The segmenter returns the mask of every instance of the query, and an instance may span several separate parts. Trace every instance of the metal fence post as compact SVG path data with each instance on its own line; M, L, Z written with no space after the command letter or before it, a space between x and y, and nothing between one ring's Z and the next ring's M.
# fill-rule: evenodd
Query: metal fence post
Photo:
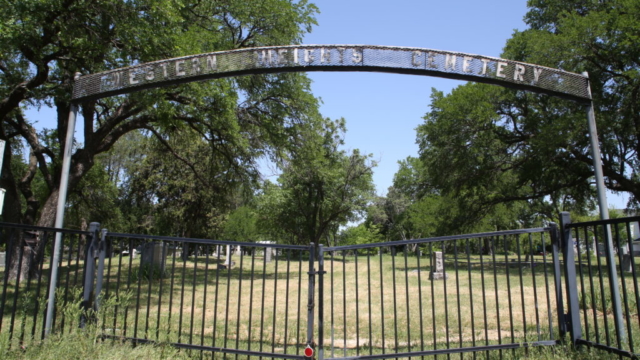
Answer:
M100 237L100 241L98 245L99 256L97 273L95 289L95 298L93 308L96 313L99 310L100 304L102 287L103 283L104 272L106 253L107 248L106 239L107 229L102 229Z
M567 332L564 311L564 305L562 293L562 286L561 269L559 257L559 249L561 240L557 224L551 223L550 225L551 229L550 236L551 234L554 277L556 298L560 336L563 338Z
M568 305L568 313L566 317L566 324L570 333L571 342L575 347L577 339L582 337L578 299L578 289L575 265L575 255L571 230L568 226L571 222L570 215L568 212L560 212L560 218L562 251L564 261L565 279L565 283Z
M90 232L91 234L86 245L85 258L83 289L83 300L82 304L83 310L80 321L80 327L84 329L87 319L87 312L91 307L91 297L94 291L95 271L95 251L97 248L99 236L99 230L100 224L96 222L92 222L90 225Z

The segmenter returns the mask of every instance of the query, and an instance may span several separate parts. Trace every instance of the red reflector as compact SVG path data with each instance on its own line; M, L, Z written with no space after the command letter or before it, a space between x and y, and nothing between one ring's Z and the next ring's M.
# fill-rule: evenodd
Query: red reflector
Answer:
M309 347L305 348L304 352L304 356L307 357L312 357L314 353L314 351L311 347L307 346Z

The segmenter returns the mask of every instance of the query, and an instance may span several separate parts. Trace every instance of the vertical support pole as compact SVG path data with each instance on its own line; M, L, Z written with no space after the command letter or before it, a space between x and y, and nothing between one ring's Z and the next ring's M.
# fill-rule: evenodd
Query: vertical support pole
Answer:
M313 339L314 315L314 302L315 280L315 270L314 266L315 256L315 244L310 242L309 251L309 271L308 304L308 310L307 333L307 341L306 346L314 348Z
M318 360L324 360L323 347L324 338L323 331L324 326L323 317L324 313L323 309L324 291L324 281L323 277L324 273L324 255L323 246L321 243L319 246L319 290L318 288L319 296L318 324Z
M626 342L627 338L624 328L624 323L622 320L622 307L620 304L620 289L618 286L618 274L616 270L616 264L613 252L613 238L611 235L611 227L608 225L604 225L605 249L607 260L607 268L609 272L609 287L611 290L611 300L613 308L613 313L618 335L618 341ZM589 136L591 143L591 153L596 180L596 187L598 191L598 202L600 209L600 219L605 220L609 219L609 208L607 202L607 196L604 184L604 177L602 171L602 163L598 141L598 132L596 128L596 115L592 100L587 109L587 117L589 121ZM591 84L587 87L590 96L591 94ZM588 72L583 72L582 75L589 77Z
M602 221L603 220L609 219L608 204L607 205L606 189L604 183L600 149L596 124L594 104L591 100L587 109L588 126L589 132L591 152L593 160L594 172L598 197L599 209ZM588 73L583 71L582 75L588 78ZM590 84L587 88L588 90L589 96L591 96Z
M64 150L58 199L55 223L55 228L61 229L63 225L67 193L72 149L73 147L73 136L75 129L76 119L78 111L78 106L72 102L70 111ZM47 336L51 331L53 317L55 305L55 291L58 275L58 266L60 258L60 251L62 239L62 233L56 232L55 237L52 261L51 266L51 272L49 288L49 294L46 318L45 321L45 336ZM74 79L77 79L81 73L76 73Z
M554 222L550 224L551 229L550 233L551 237L554 274L554 281L555 287L559 329L561 339L565 336L567 331L566 327L566 323L564 319L564 305L562 293L561 270L559 255L560 242L561 240L557 226Z
M81 329L85 327L87 320L87 312L91 307L91 297L94 291L95 269L95 251L97 247L99 235L98 234L100 224L96 222L92 222L90 225L90 239L87 245L86 243L85 260L83 279L83 300L82 304L83 312L81 316L80 325Z
M106 253L107 248L106 239L107 229L102 229L98 246L99 256L97 273L95 289L95 298L93 307L94 311L98 311L100 306L101 294L103 284L104 272Z
M575 346L577 339L582 337L578 299L578 290L575 265L575 256L572 237L571 230L568 226L571 222L570 215L568 212L560 212L560 221L562 250L564 262L565 278L565 283L568 305L568 313L566 319L572 345Z

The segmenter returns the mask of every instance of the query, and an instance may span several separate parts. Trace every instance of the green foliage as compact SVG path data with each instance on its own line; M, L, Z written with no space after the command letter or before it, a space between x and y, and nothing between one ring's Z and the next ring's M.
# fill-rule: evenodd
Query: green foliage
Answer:
M417 130L417 139L420 149L420 179L414 188L407 186L406 163L398 173L398 188L412 199L437 196L447 199L445 207L435 212L443 220L434 220L431 229L444 221L459 223L458 228L502 228L506 225L539 225L540 220L554 220L560 210L586 215L594 206L593 171L586 117L583 105L564 100L482 84L465 84L446 94L434 90L431 97L431 110ZM638 48L632 45L638 38L640 9L635 1L596 2L552 1L536 1L528 2L530 10L524 19L530 28L523 31L516 31L505 47L502 57L577 72L588 71L594 98L606 185L611 190L629 192L634 200L640 193L636 176L638 169L638 131L634 126L640 119L640 70ZM424 216L433 218L434 214L423 209Z
M356 226L347 227L340 232L339 238L338 245L342 246L345 245L352 245L367 244L381 242L384 240L379 233L379 229L374 225L370 227L363 223Z
M345 131L344 120L332 121L321 119L300 138L299 149L289 154L280 164L282 171L277 184L265 183L263 193L258 201L258 211L261 225L272 237L279 238L283 241L298 244L318 243L336 233L339 226L358 219L373 195L372 169L376 164L370 160L370 155L362 155L357 149L350 152L338 149L342 144L342 137Z
M454 187L445 189L435 182L429 175L436 171L426 166L429 162L413 157L409 157L399 163L399 169L394 178L393 186L389 188L386 196L376 198L367 210L367 223L376 225L386 241L432 237L459 233L482 232L536 226L540 226L540 219L536 216L535 209L531 210L526 202L519 202L504 204L494 204L479 211L477 203L479 196L471 197L464 195L471 192L453 192ZM451 169L443 169L451 172L452 176L462 175Z
M84 127L84 145L77 145L73 151L70 182L74 222L79 227L82 212L91 212L92 220L130 229L136 226L172 232L186 230L170 224L204 218L201 223L192 225L202 235L204 226L213 225L219 232L228 205L226 199L250 178L256 178L256 159L265 156L276 158L287 151L300 126L311 119L308 114L317 112L317 100L310 94L309 81L304 74L276 74L187 84L83 103L80 110ZM128 2L105 0L28 0L3 2L0 7L4 15L0 27L2 51L0 59L0 134L13 148L28 144L33 159L28 166L13 166L11 161L4 161L2 187L8 189L7 211L17 216L12 221L52 225L59 184L61 158L68 123L70 91L74 73L94 73L138 63L191 54L248 47L299 43L315 22L316 6L305 1L269 0L257 4L242 2L147 0ZM130 138L127 146L106 156L104 162L98 160L99 155L109 152L119 141L137 130L146 130L145 137L153 136L167 149L153 159L183 163L174 170L167 167L146 168L147 185L136 187L136 200L148 199L139 214L127 208L130 198L122 202L119 210L113 205L115 188L104 182L105 174L93 167L104 168L110 178L122 191L120 195L131 195L133 180L146 153L138 150L136 160L126 161L132 150L139 149ZM33 128L34 119L25 118L21 106L52 106L57 112L57 126L38 135ZM191 181L193 188L204 187L209 193L198 202L186 182L198 177L212 181ZM174 184L156 187L152 192L148 183L159 178ZM100 210L90 203L98 199L105 203ZM163 218L157 213L149 214L148 209L163 209ZM181 203L174 198L183 195L190 198ZM179 179L188 172L193 172L190 179ZM158 199L166 199L166 204L154 204Z
M420 148L420 157L426 169L426 180L443 195L456 199L461 209L465 209L465 217L470 223L482 221L485 214L499 211L497 204L506 203L511 207L520 208L516 217L521 222L530 222L536 213L550 219L559 211L590 208L592 192L589 180L592 172L586 164L572 162L566 151L580 145L566 144L567 138L558 135L566 132L567 128L575 126L572 122L560 121L560 115L545 111L546 119L541 118L542 112L535 103L521 101L512 91L482 84L468 84L459 87L446 96L438 91L432 94L432 110L425 118L425 123L418 127L418 140ZM523 206L530 209L528 214L522 211Z
M228 240L244 242L252 242L260 239L261 237L258 230L257 225L258 216L254 210L248 206L242 206L230 213L224 226L223 235L224 239Z

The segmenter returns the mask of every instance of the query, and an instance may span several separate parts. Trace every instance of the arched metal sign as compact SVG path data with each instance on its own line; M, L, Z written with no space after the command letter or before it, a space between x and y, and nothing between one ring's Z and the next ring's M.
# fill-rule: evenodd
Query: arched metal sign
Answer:
M608 216L593 107L588 76L516 61L470 54L421 48L360 45L293 45L291 46L263 47L201 54L151 62L104 72L76 77L72 97L72 105L66 137L66 146L63 159L55 227L62 229L71 157L71 148L78 105L84 101L175 84L252 74L291 72L330 71L358 71L394 73L432 76L487 83L552 95L587 104L591 144L602 219ZM55 242L51 273L53 279L57 278L57 266L60 254L61 233L57 232ZM48 306L45 329L47 335L51 328L54 306ZM49 303L54 304L55 281L51 281Z
M250 74L290 72L331 71L363 71L423 75L494 84L549 94L587 103L591 99L588 88L588 78L583 75L526 63L503 59L455 52L418 48L354 45L313 45L309 46L290 46L264 47L202 54L158 61L79 77L74 84L73 99L76 102L180 83Z

